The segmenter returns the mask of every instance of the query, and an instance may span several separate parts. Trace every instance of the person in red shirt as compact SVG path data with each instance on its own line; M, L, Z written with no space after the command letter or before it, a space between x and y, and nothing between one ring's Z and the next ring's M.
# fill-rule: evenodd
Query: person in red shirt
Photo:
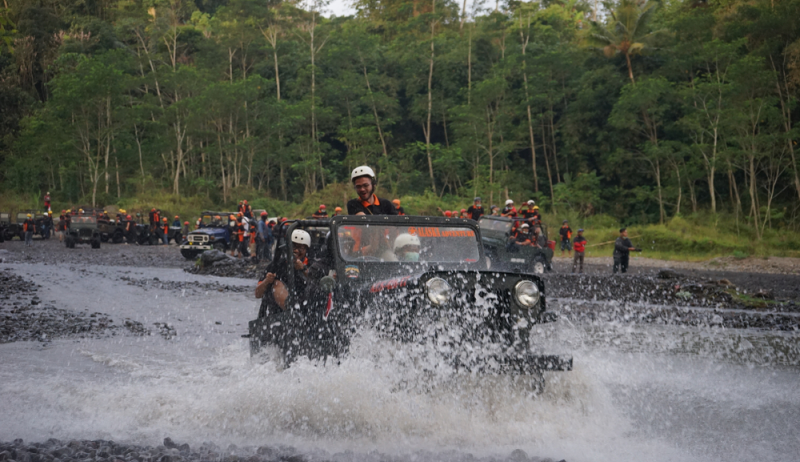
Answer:
M583 268L585 249L587 241L583 235L584 229L579 229L573 243L573 248L575 252L573 259L572 273L575 273L577 268L579 273L583 273Z

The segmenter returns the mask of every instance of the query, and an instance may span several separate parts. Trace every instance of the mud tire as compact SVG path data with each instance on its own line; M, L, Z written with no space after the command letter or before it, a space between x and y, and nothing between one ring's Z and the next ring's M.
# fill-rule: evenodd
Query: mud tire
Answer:
M188 260L194 260L199 256L201 252L185 249L181 249L180 252L183 257Z

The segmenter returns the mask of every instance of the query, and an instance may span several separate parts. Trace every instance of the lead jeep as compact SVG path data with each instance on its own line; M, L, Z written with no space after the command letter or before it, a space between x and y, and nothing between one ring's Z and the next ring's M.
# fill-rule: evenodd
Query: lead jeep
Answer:
M481 232L473 220L432 217L393 216L338 216L328 220L305 220L285 223L288 229L279 230L276 256L267 271L276 273L289 291L286 309L281 309L271 289L264 295L257 318L248 323L251 354L255 355L267 345L277 347L287 365L300 356L316 359L339 358L347 354L352 336L366 328L392 343L424 345L458 370L526 375L541 384L543 370L572 370L572 357L536 354L530 349L534 325L555 320L555 316L547 310L544 281L536 274L489 269L481 242ZM293 244L289 238L296 229L308 230L312 240L308 252L313 268L323 262L328 274L318 280L305 283L306 291L297 291L305 277L292 269ZM417 261L402 261L404 255L415 259L414 254L396 254L394 244L411 240L420 244Z
M526 221L525 219L491 216L482 216L479 221L483 246L493 268L516 272L520 271L541 274L552 269L552 263L554 243L548 239L547 228L544 224L537 224L541 229L544 240L548 245L541 247L512 245L512 238L516 228Z
M97 217L89 215L79 215L73 217L65 238L65 243L67 248L74 248L78 244L90 244L92 249L99 249L101 244L101 234L97 224Z

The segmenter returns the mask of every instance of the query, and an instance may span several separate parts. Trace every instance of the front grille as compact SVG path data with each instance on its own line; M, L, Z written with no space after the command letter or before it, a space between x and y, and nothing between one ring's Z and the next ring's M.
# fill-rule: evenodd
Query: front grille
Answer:
M209 237L206 235L189 235L188 237L188 241L192 243L204 243L209 241Z

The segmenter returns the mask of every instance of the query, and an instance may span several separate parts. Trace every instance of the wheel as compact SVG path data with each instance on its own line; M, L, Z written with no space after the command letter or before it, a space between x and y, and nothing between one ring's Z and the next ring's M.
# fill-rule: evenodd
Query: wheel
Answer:
M156 245L158 244L158 240L156 236L154 235L150 235L148 240L148 244L151 245Z
M93 238L91 242L91 248L94 249L100 249L101 244L101 240L98 238Z
M124 233L120 230L116 230L118 231L115 231L111 238L112 242L115 244L119 244L123 242L124 240Z
M101 241L104 242L108 242L109 240L109 236L104 234L105 235L101 235Z
M12 240L15 234L11 231L11 230L7 229L3 231L3 236L5 240L10 241Z
M188 260L192 260L196 259L201 252L195 251L188 249L181 249L181 254L184 258Z
M73 248L75 247L75 243L73 238L69 236L65 239L65 244L67 248Z

